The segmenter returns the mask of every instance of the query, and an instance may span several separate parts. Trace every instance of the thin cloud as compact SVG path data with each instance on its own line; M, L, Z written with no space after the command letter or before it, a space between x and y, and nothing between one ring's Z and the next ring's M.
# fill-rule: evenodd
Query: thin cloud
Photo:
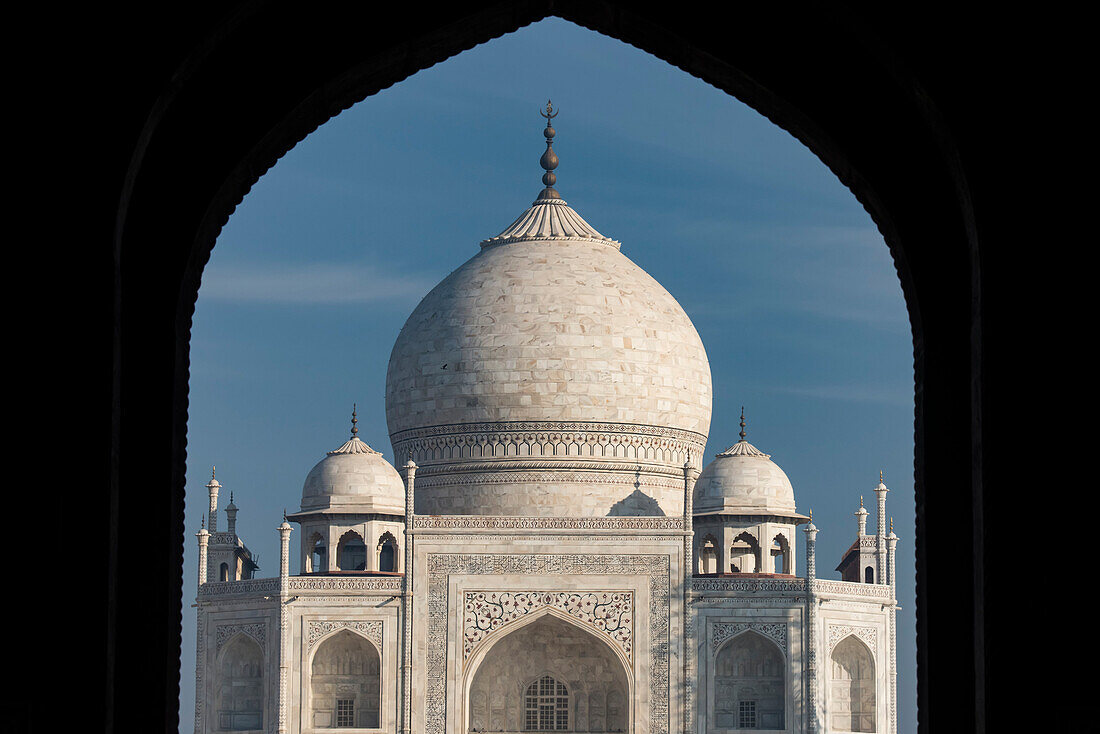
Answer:
M205 299L224 302L280 304L337 304L409 301L419 299L428 292L435 283L435 279L418 276L412 277L382 273L377 268L358 264L321 263L303 265L275 264L212 266L204 275L199 295L200 301Z
M771 392L800 396L815 399L848 402L884 404L899 406L911 406L914 400L912 389L896 388L868 385L818 385L820 386L788 387L779 386L770 388Z

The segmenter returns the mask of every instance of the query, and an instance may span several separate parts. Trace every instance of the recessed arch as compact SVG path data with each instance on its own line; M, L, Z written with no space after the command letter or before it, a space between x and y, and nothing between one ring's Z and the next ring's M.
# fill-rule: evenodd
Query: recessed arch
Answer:
M530 675L531 668L563 682L570 693L569 730L578 732L614 730L600 727L615 725L629 732L633 716L634 681L631 662L598 630L557 609L543 608L497 631L483 642L463 665L461 720L471 729L478 727L488 730L523 730L522 707L525 688L539 676ZM597 678L584 678L581 671L587 668L578 661L590 658L603 662L595 667L604 672ZM608 723L607 700L625 702L617 711L622 721ZM507 666L518 667L512 672ZM593 701L599 703L594 711Z
M709 698L710 720L718 729L784 729L787 718L787 685L789 674L786 656L781 647L774 641L754 630L745 629L728 639L715 651L712 664L713 678L713 697Z
M877 732L877 683L875 675L876 666L872 650L853 633L838 641L829 654L828 722L831 730L847 732Z
M212 729L220 732L261 730L264 724L265 698L265 664L263 647L254 639L242 631L235 634L226 642L216 656L216 669Z

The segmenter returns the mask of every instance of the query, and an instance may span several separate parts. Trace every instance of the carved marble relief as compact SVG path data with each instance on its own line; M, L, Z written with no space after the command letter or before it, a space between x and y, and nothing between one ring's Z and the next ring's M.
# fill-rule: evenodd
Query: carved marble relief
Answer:
M468 658L483 640L491 634L537 610L548 607L560 610L594 628L611 639L629 660L633 660L633 593L629 591L563 592L525 591L511 592L489 591L471 591L464 594L464 659Z

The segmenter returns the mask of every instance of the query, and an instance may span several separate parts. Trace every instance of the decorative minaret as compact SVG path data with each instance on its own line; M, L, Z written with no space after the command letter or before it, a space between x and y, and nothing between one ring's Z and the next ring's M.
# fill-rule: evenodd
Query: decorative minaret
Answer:
M540 158L540 164L545 172L542 177L545 188L539 194L538 199L561 199L560 195L553 187L556 182L556 176L553 172L559 164L559 160L552 147L553 139L556 133L550 122L552 118L557 116L558 112L553 110L551 101L548 100L545 112L539 112L548 121L543 133L546 140L546 150Z
M236 517L238 509L233 500L233 493L231 490L231 497L229 505L226 507L227 521L227 532L231 534L236 534Z
M864 506L863 496L861 494L860 499L860 505L856 512L854 513L857 519L857 525L858 529L857 534L857 538L860 538L866 535L867 517L869 513Z
M209 504L208 515L210 518L210 533L217 533L217 526L218 495L221 484L215 478L216 467L212 467L211 479L206 486L209 496Z
M897 726L897 672L896 649L896 613L897 609L895 577L895 547L898 539L893 530L893 518L890 518L890 532L886 539L887 543L888 569L888 582L893 593L894 601L890 611L889 624L889 659L890 713L890 734L896 734Z
M412 634L412 608L413 604L412 593L414 501L414 485L417 466L413 460L410 452L408 460L404 466L406 490L405 525L405 561L403 579L403 646L402 679L402 731L406 734L412 734L411 720L412 713L411 700L412 652L413 639Z
M208 581L208 546L210 534L205 527L205 516L204 514L201 529L196 535L198 542L199 557L198 580L198 585L201 586Z
M816 556L815 552L817 529L813 522L811 509L809 513L810 521L804 529L806 536L806 627L805 641L807 653L807 734L817 734L818 730L817 627L817 602L815 593L816 579Z
M877 496L877 522L876 555L876 583L885 583L886 573L886 537L886 495L889 490L884 483L884 473L880 469L880 482L874 490Z
M696 653L694 642L696 638L695 631L696 618L692 606L693 531L693 501L694 487L699 471L693 466L689 450L683 467L684 477L684 519L683 572L683 677L687 705L683 709L684 734L690 734L694 729L694 718L696 695L695 657Z
M289 550L292 527L289 523L284 508L282 524L278 528L280 539L279 613L280 648L279 653L279 683L277 733L284 734L288 731L289 715L288 687L291 658L289 646L290 638L289 601Z

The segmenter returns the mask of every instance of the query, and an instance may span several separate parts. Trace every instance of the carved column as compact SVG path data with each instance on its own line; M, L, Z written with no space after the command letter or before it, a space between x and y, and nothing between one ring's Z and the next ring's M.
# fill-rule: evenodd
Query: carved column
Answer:
M683 568L682 579L683 591L683 688L685 695L683 710L683 734L691 734L694 726L696 702L696 686L695 661L697 654L695 628L696 620L692 602L693 550L693 490L698 471L691 465L690 453L684 465L684 523Z
M880 484L874 489L877 496L877 506L876 563L876 583L881 584L885 583L886 569L886 544L885 540L886 532L886 495L889 490L882 481L882 475L880 471Z
M414 519L414 483L417 466L410 457L404 467L406 484L405 531L405 559L403 573L403 608L402 683L402 731L406 734L411 734L412 699L412 649L413 645L412 628L413 607L412 588Z
M818 638L817 631L816 560L815 550L817 529L812 520L812 511L811 520L804 530L806 534L806 618L805 622L806 672L806 708L807 734L818 734L818 699L817 656Z
M203 527L196 535L198 539L198 549L199 553L197 582L200 587L209 580L208 573L208 548L210 533Z
M206 665L205 656L206 616L201 602L199 602L197 611L195 693L195 704L194 727L195 734L204 734L205 728L204 720L206 695L205 686L205 669Z
M279 616L279 672L277 732L284 734L288 731L288 690L290 663L289 639L290 635L289 604L289 547L291 527L285 519L278 528L280 536Z
M214 477L213 469L211 479L206 486L208 490L209 500L208 512L209 524L209 531L213 533L217 532L218 493L221 485Z
M890 609L888 621L889 629L889 734L896 734L897 728L897 676L896 641L896 614L897 608L895 574L895 553L897 538L893 531L891 519L891 528L887 540L888 572L888 581L891 587L893 602Z

